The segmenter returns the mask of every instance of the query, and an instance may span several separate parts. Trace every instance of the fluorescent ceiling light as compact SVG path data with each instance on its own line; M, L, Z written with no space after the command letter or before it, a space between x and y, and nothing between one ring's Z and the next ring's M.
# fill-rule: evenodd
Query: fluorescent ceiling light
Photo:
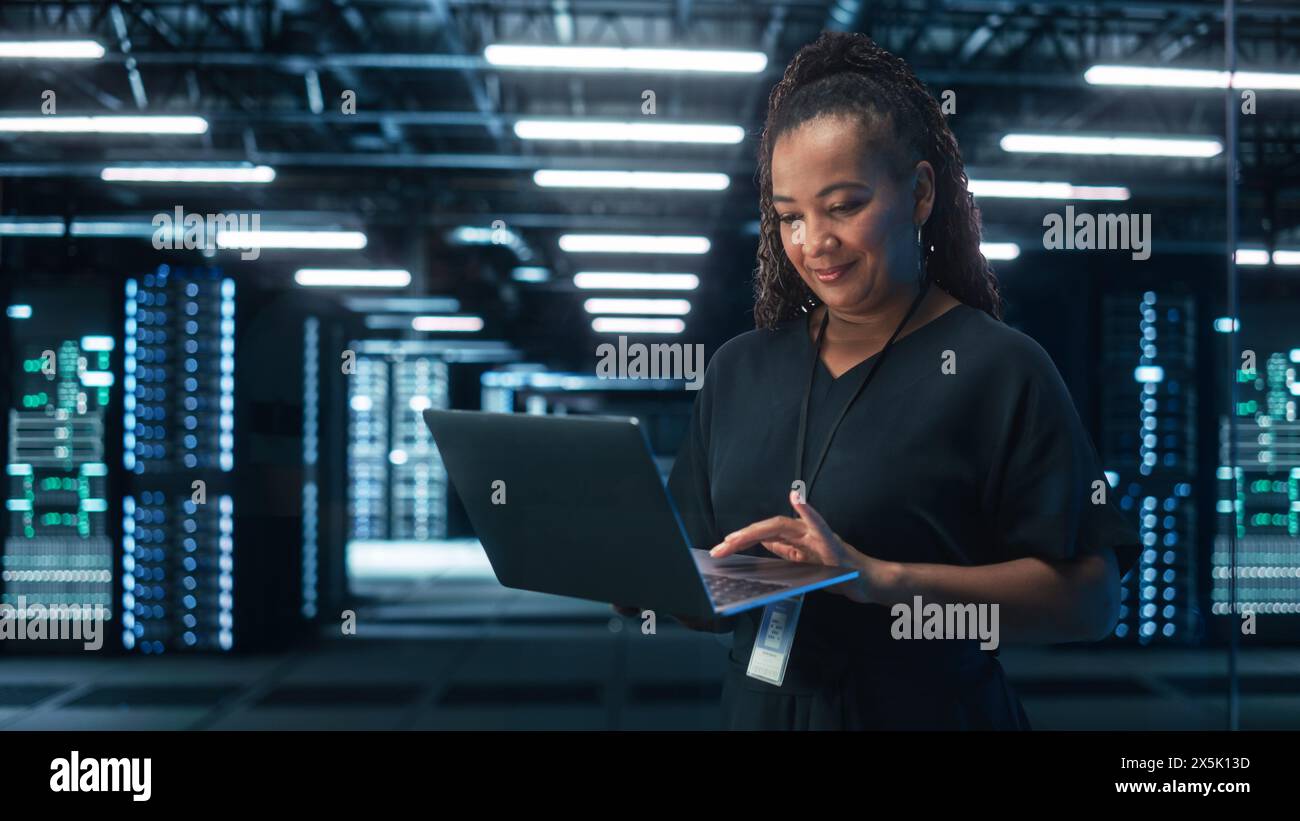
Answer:
M358 250L367 247L367 238L364 233L355 231L319 230L279 230L267 231L233 230L219 232L217 236L217 247L225 249L269 249L282 248L305 249Z
M486 228L478 226L461 226L454 229L450 235L451 240L459 244L470 245L481 245L494 244L509 245L520 240L519 236L506 227L496 228Z
M610 317L595 317L592 322L592 329L599 333L662 333L667 334L684 332L685 324L681 319L673 318Z
M71 40L67 41L0 41L0 59L101 59L106 51L98 42L87 40Z
M252 166L193 166L189 167L175 166L116 166L103 168L101 179L105 181L205 183L269 183L276 178L276 171L267 165Z
M343 299L343 303L349 310L360 313L406 313L410 314L453 313L460 311L460 301L450 297L369 296L348 296Z
M980 242L980 250L987 260L1013 260L1019 257L1020 249L1016 243L1006 242Z
M1269 264L1270 258L1268 249L1252 248L1238 248L1235 257L1236 264L1242 266L1265 266ZM1272 254L1272 264L1279 266L1300 266L1300 249L1277 249Z
M464 226L455 227L447 235L450 242L460 245L494 245L506 247L512 251L520 261L529 261L535 255L520 235L503 224L498 227Z
M367 238L363 232L338 230L262 230L258 231L218 230L216 244L219 249L247 249L255 247L265 249L288 248L334 250L354 250L366 248ZM137 220L73 219L65 231L70 236L103 237L152 238L157 231L150 222L143 219ZM47 219L0 219L0 236L64 236L63 221ZM173 226L173 236L179 237L184 226Z
M520 120L513 126L517 137L530 140L564 140L735 144L744 139L744 129L735 125L706 125L630 122L566 120Z
M751 73L759 73L767 67L767 57L763 52L668 49L544 46L490 45L484 51L484 57L492 65L503 68L517 68L608 71Z
M658 290L695 290L699 284L698 275L687 273L648 273L626 272L578 272L573 279L574 285L581 289Z
M584 309L591 314L637 314L660 315L687 315L691 309L690 301L683 299L635 299L613 298L591 298L584 301Z
M1240 320L1227 317L1219 317L1214 320L1213 326L1215 331L1221 333L1228 333L1240 330Z
M41 117L0 117L0 132L25 133L178 134L202 134L208 131L208 123L204 118L195 116L45 116Z
M152 238L156 230L151 223L143 220L132 221L122 220L90 220L74 219L69 226L70 236ZM173 225L172 238L179 239L183 233L183 225Z
M64 222L59 219L39 219L8 218L0 220L0 236L19 237L61 237L65 235L66 229Z
M440 332L478 332L485 326L482 317L472 315L454 316L447 316L431 315L414 317L411 322L411 327L417 331Z
M1144 156L1185 157L1207 158L1219 155L1223 149L1222 144L1216 139L1054 135L1014 133L1002 137L1001 148L1009 152Z
M409 316L405 316L393 314L365 314L363 318L363 323L367 329L378 330L390 330L407 331L411 330L411 321Z
M298 270L295 274L295 281L300 285L310 287L367 287L402 288L410 285L411 277L409 271L398 269L331 269L312 268Z
M551 272L548 268L537 266L517 266L511 270L512 279L516 281L533 283L549 281Z
M1029 199L1126 200L1130 198L1129 188L1116 186L1078 186L1065 182L985 180L969 180L968 189L976 197L1019 198Z
M1223 89L1229 87L1229 72L1214 70L1148 67L1142 66L1096 65L1089 68L1084 74L1085 82L1095 85L1130 86L1174 88ZM1291 73L1259 72L1237 71L1230 84L1235 88L1262 90L1300 90L1300 74Z
M559 239L559 245L562 250L573 253L656 253L679 254L703 254L709 252L710 244L708 238L700 236L680 236L589 234L564 234Z
M633 189L644 190L701 190L714 191L725 190L729 185L729 177L725 174L715 173L664 172L545 170L539 170L534 173L534 182L541 187Z
M27 304L15 304L7 307L6 312L7 317L13 319L30 319L33 313L31 305Z

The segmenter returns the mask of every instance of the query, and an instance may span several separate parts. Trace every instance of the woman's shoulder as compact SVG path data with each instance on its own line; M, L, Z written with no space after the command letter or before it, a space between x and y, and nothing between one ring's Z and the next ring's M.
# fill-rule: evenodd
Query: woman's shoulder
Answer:
M790 352L799 341L797 335L801 326L806 327L806 317L800 316L782 322L771 328L757 328L739 334L729 339L720 346L710 361L710 366L725 369L742 369L760 365L770 368L774 365L776 355Z
M1021 376L1034 375L1059 375L1055 364L1045 349L1030 335L979 309L964 304L952 310L963 312L962 321L956 324L955 343L960 344L960 351L968 354L976 365L1005 374Z
M965 328L956 344L958 373L964 368L971 378L962 381L980 394L983 402L1006 407L1018 406L1027 401L1034 407L1054 413L1063 413L1074 406L1072 396L1052 356L1030 335L978 309L968 308L970 315L963 324Z

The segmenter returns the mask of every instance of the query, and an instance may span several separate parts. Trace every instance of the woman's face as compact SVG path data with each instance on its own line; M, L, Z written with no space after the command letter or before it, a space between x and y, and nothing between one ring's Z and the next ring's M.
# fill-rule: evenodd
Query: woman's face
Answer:
M779 137L773 149L771 168L773 206L779 216L784 250L797 272L821 302L840 314L866 314L889 300L897 287L916 281L915 225L927 219L933 202L933 173L928 163L920 162L915 173L901 184L892 179L884 156L865 141L857 120L842 116L827 116L811 120Z

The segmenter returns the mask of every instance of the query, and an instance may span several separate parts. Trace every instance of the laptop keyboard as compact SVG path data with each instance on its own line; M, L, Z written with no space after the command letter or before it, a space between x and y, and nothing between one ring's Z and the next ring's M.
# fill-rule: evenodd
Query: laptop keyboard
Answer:
M723 605L733 602L781 591L787 589L787 585L759 581L715 574L703 573L702 576L711 597L715 604Z

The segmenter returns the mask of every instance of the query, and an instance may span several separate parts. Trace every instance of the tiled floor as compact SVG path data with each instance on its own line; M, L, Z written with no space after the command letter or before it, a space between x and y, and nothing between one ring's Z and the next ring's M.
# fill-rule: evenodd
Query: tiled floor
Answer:
M665 619L653 635L643 635L637 621L613 618L604 606L505 590L482 578L442 578L434 596L428 586L408 590L402 602L358 610L358 635L329 631L316 646L278 655L225 657L0 656L0 729L691 729L716 727L726 639L688 631ZM1226 726L1223 650L1005 647L1001 658L1037 729L1214 729ZM1242 728L1300 729L1300 651L1249 649L1241 653Z

